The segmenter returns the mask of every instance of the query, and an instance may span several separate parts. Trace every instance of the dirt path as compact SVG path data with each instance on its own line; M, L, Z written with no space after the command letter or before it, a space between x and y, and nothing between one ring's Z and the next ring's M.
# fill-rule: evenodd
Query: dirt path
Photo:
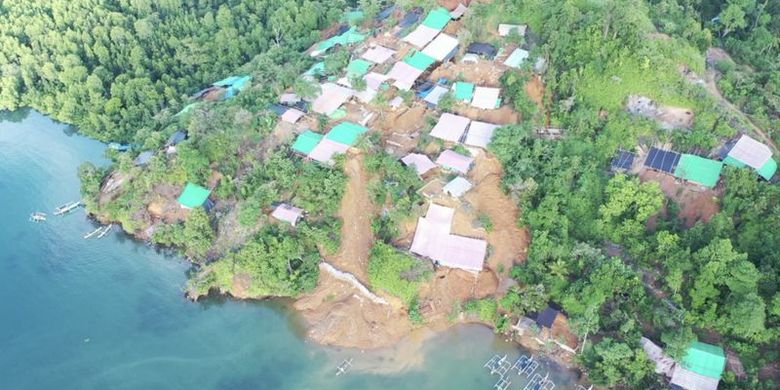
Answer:
M713 69L708 69L705 86L706 90L710 92L720 103L746 122L750 127L753 132L759 135L763 142L771 147L775 154L780 154L780 150L771 138L757 125L755 123L750 116L743 112L723 96L718 89L716 82L717 72Z
M367 175L364 169L363 155L359 153L348 153L345 165L345 172L348 177L348 181L345 193L342 199L339 215L343 222L341 237L341 247L335 256L329 256L328 261L340 270L353 274L364 284L368 284L367 270L369 253L373 240L371 225L371 219L374 208L368 194L367 183Z

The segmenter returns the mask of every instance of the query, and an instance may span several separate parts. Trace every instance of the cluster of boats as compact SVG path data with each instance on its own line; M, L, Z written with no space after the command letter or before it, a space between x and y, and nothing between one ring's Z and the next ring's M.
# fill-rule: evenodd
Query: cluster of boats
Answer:
M53 215L58 216L63 216L70 213L82 205L81 201L71 201L54 208ZM90 232L84 235L83 239L89 239L95 237L99 239L107 235L113 229L113 224L105 226L101 226ZM37 211L30 214L29 219L32 222L42 222L47 221L48 215L43 212Z
M65 215L71 212L82 205L80 201L75 201L66 203L55 208L53 214L56 216ZM33 222L42 222L47 220L47 214L43 212L37 211L30 214L29 220Z
M516 370L520 377L526 377L527 381L523 390L554 390L555 384L550 377L549 371L543 376L536 372L540 364L532 355L531 357L524 355L517 359L513 365L508 359L506 355L502 357L495 355L482 367L489 369L491 375L497 374L500 378L493 387L496 390L508 390L512 382L512 378L511 373Z

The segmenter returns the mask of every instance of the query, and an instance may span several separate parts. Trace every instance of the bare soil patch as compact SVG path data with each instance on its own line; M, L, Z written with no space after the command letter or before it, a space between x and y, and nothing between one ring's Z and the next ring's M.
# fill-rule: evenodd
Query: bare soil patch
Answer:
M493 226L491 231L487 233L487 238L491 251L490 255L487 261L490 268L497 272L503 269L503 275L507 275L512 266L525 260L529 243L529 237L528 230L517 227L518 211L516 204L501 188L501 179L503 172L500 162L494 157L480 151L476 158L476 163L470 174L471 181L476 185L470 192L465 195L466 200L472 205L477 218L481 213L488 216Z
M485 271L476 274L466 271L442 267L435 272L430 282L422 286L420 292L420 304L424 307L423 314L429 326L433 329L441 330L451 325L458 319L457 315L463 303L469 300L482 298L494 294L498 287L498 281L493 272Z
M309 325L307 336L316 342L321 344L364 349L380 348L393 345L412 332L412 326L405 311L397 305L383 305L375 303L359 294L353 285L322 272L314 291L295 302L294 307L298 310Z
M679 207L679 217L684 223L686 227L692 227L698 222L708 222L719 210L718 199L721 194L721 190L717 189L702 189L696 185L688 184L677 182L675 178L669 175L642 168L639 172L640 179L644 182L655 182L659 184L664 194L675 202Z
M454 107L453 112L460 115L465 116L473 120L482 121L499 125L504 125L518 123L520 116L510 105L504 105L497 109L489 110L484 110L464 104L459 104Z
M247 292L251 285L252 281L251 276L242 273L238 273L233 276L232 282L233 282L232 288L230 291L230 295L236 298L241 299L247 299L252 298Z
M543 100L545 91L545 87L542 81L540 76L535 75L529 79L525 86L525 91L529 98L537 104L539 108L543 108Z
M506 67L495 61L490 61L480 58L478 63L448 62L436 68L432 73L430 79L435 80L444 77L451 81L461 80L472 83L478 86L491 87L500 87L500 76L505 72Z
M373 242L373 236L371 226L371 218L374 213L374 207L369 197L367 186L367 175L364 169L363 154L350 152L347 156L344 169L348 179L346 190L341 202L341 207L338 214L343 222L341 234L341 247L335 256L325 256L331 264L341 270L353 274L365 285L368 281L367 272L369 252Z
M165 183L155 185L148 201L147 211L149 212L151 219L163 220L166 223L174 223L185 220L190 210L182 208L178 202L177 198L181 191L181 186L177 186Z

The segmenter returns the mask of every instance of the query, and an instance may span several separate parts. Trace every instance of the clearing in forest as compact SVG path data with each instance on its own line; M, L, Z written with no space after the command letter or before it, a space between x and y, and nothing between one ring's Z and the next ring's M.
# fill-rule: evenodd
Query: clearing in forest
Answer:
M707 222L720 210L717 201L721 191L717 189L702 189L699 185L679 183L673 176L657 172L643 168L639 173L639 177L641 181L646 182L650 181L658 183L661 189L666 196L674 201L679 207L678 217L682 220L685 226L689 228L693 226L698 222Z

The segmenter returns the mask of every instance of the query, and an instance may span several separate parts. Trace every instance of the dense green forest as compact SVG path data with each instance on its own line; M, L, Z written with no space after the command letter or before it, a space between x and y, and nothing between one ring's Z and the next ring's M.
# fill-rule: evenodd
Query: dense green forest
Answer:
M21 0L1 3L0 11L0 109L30 106L66 123L77 125L83 133L102 140L130 141L139 129L154 127L155 120L175 114L187 97L207 85L231 74L258 54L276 46L300 50L319 36L317 31L342 13L344 1L281 0L219 1L177 0L93 0L49 1Z

